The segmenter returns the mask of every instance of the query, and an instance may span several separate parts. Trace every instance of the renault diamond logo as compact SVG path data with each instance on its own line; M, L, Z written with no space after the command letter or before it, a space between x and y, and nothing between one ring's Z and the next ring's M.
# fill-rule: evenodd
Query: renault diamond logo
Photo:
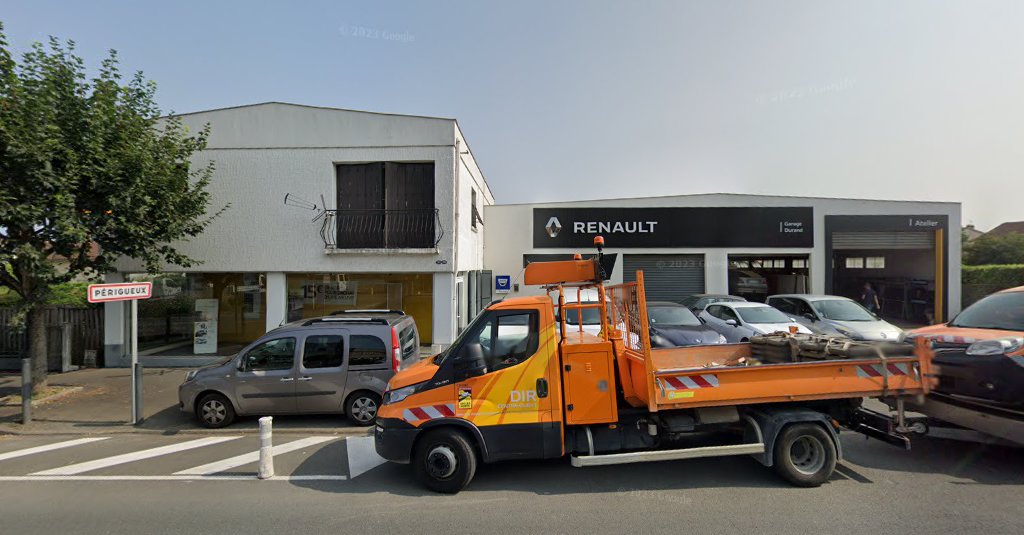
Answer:
M562 227L557 217L551 217L545 226L546 231L550 238L555 238L559 233Z

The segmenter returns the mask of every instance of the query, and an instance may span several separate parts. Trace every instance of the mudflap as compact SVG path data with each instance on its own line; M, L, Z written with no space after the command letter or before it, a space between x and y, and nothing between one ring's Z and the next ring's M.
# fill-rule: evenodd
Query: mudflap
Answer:
M863 407L859 407L851 413L848 422L843 422L844 426L853 431L907 450L911 449L910 439L904 434L897 431L897 424L890 415L881 413Z

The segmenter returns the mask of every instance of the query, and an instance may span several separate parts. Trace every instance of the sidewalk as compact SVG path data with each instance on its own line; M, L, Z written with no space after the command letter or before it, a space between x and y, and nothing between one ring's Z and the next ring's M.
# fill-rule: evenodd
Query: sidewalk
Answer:
M52 401L33 406L31 424L22 426L20 406L0 406L0 434L102 434L125 433L181 434L258 433L258 422L256 417L243 417L225 429L208 429L201 427L192 415L180 411L178 407L177 388L181 384L188 369L178 368L154 368L145 370L143 378L143 409L144 421L138 426L129 425L131 401L130 371L124 367L80 370L62 374L50 374L48 384L53 385L80 386L81 389ZM368 433L368 428L351 426L342 414L319 416L274 416L274 432L361 435ZM0 391L20 390L20 375L3 373L0 377Z

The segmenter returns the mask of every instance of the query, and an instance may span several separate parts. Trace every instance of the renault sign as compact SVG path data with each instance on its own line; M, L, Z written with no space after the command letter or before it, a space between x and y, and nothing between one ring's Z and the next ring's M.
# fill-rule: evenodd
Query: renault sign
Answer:
M588 208L535 208L533 216L534 227L533 240L534 248L590 248L594 236L602 235L609 239L609 246L616 248L740 247L813 247L813 209L809 207L689 207L613 208L592 207Z

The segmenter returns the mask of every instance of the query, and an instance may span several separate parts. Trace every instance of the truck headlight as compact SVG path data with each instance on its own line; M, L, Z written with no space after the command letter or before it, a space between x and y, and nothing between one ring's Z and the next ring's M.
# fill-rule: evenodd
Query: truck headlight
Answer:
M407 397L415 393L420 384L416 384L393 390L389 390L384 393L383 400L383 405L391 404L403 401Z
M979 341L970 345L966 351L967 354L973 356L982 356L1001 355L1015 352L1024 347L1024 338L1016 337L1007 337L1003 338Z

